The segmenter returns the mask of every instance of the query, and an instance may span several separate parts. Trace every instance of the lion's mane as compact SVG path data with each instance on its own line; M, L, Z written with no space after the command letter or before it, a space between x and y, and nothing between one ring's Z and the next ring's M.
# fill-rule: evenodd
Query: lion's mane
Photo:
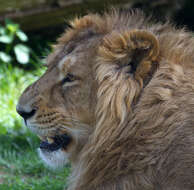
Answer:
M24 91L17 106L17 111L25 120L26 125L39 136L42 142L39 151L41 158L49 165L54 168L62 167L70 160L72 165L72 174L69 179L70 183L67 190L194 190L194 43L193 34L183 29L178 29L168 23L153 23L151 18L146 18L141 11L118 12L114 10L102 15L91 14L75 19L70 23L71 27L60 37L53 53L48 56L47 63L47 70L43 76Z
M193 126L194 118L194 52L194 41L192 35L183 29L177 29L169 24L152 24L151 19L145 19L141 12L136 11L129 14L123 14L116 12L101 16L91 14L80 19L76 19L71 23L73 28L68 30L59 40L61 44L73 38L81 31L86 30L90 30L97 35L104 35L102 42L99 46L96 61L96 76L99 86L97 96L96 121L95 129L81 153L80 160L73 169L69 190L142 190L163 189L168 190L177 189L191 189L194 185L192 181L194 174L194 130Z

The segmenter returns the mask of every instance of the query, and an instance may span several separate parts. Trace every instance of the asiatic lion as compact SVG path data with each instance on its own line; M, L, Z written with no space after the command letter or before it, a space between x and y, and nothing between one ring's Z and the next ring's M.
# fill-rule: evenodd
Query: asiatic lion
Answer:
M72 173L68 190L194 190L194 40L191 33L181 29L177 29L168 23L160 24L154 24L150 18L146 19L141 11L133 11L123 13L118 11L113 11L102 15L90 14L81 18L77 18L72 21L71 26L59 39L54 51L47 59L47 70L43 76L24 91L17 106L17 111L25 120L26 125L42 139L39 152L41 158L49 165L55 168L61 167L69 160L72 164Z

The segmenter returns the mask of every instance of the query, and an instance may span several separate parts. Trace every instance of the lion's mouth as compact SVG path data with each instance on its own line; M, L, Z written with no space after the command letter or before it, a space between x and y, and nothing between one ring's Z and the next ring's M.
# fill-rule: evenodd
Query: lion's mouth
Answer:
M58 135L54 137L51 138L49 137L42 139L44 138L41 138L40 149L52 152L55 151L57 151L59 149L66 149L69 144L71 141L71 137L66 134L62 134L64 135Z

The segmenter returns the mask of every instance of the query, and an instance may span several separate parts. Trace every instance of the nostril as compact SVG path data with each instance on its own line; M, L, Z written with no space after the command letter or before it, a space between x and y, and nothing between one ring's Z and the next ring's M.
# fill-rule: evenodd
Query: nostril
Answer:
M35 109L31 110L33 111L27 112L26 111L17 109L18 114L24 118L25 120L31 117L35 114L36 110Z

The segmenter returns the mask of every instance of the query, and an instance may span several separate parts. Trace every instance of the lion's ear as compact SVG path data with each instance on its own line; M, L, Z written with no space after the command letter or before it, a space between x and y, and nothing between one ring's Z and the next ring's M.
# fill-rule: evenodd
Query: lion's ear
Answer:
M129 74L132 74L137 80L142 82L146 76L150 71L155 61L156 63L159 53L159 44L157 39L155 35L150 32L142 30L134 30L130 31L125 31L120 33L114 32L111 34L104 37L102 45L99 48L99 58L101 63L108 64L114 64L119 71L119 67Z

